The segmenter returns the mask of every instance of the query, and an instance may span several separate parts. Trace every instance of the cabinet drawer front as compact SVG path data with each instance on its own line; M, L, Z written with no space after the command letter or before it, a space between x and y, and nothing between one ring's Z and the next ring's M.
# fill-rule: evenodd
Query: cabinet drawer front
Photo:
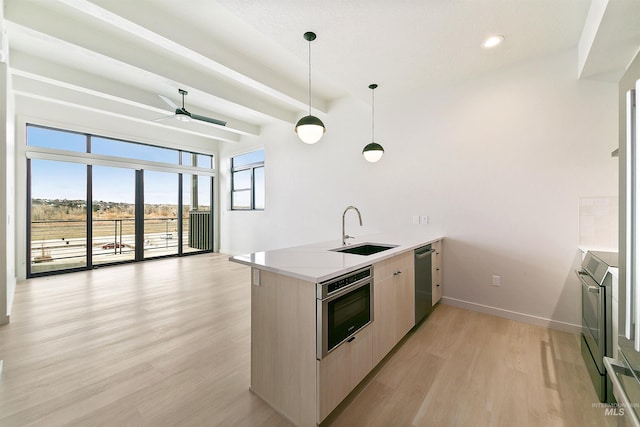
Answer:
M442 241L438 241L432 244L432 246L435 251L433 258L432 269L432 281L433 285L432 290L432 305L435 305L441 299L443 290L442 267Z
M318 413L318 422L322 421L330 414L373 368L372 361L372 329L370 324L356 334L352 341L344 343L321 360L317 361Z
M409 251L404 253L380 262L373 265L374 277L375 282L391 277L398 271L402 272L401 274L413 275L413 251Z

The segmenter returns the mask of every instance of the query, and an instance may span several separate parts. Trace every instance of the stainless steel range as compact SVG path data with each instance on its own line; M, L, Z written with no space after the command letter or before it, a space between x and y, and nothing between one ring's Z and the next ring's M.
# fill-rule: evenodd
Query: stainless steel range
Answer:
M612 275L608 267L617 267L618 263L617 253L588 251L584 259L580 270L576 271L582 286L582 333L581 345L582 355L599 398L601 402L615 403L611 382L605 369L603 357L611 357L613 352L612 345Z

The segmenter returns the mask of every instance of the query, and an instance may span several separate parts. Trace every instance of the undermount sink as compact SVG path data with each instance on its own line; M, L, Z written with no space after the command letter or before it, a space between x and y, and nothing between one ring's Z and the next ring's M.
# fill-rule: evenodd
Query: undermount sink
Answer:
M334 249L331 249L331 251L367 256L384 251L397 247L397 245L380 244L366 243L351 246L347 246Z

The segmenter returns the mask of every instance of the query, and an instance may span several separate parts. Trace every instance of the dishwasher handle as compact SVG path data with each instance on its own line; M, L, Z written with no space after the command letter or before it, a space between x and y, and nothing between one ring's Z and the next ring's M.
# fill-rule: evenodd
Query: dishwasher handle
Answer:
M415 258L420 259L425 258L429 256L436 251L433 249L428 249L422 252L418 252L421 250L416 250L415 253Z

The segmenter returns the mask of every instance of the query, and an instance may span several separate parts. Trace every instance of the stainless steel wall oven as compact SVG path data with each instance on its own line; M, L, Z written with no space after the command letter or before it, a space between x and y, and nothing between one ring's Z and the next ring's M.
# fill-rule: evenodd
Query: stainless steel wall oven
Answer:
M317 316L316 320L317 326L317 359L320 360L335 348L344 342L354 339L354 335L373 320L373 285L372 268L369 266L317 284Z

